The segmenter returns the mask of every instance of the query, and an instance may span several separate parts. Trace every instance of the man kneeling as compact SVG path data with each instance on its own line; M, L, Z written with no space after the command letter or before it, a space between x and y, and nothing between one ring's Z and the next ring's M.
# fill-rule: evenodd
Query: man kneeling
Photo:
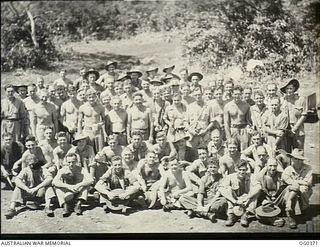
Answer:
M86 168L80 166L76 153L68 153L66 156L66 163L58 172L52 183L55 187L60 206L64 207L63 217L69 217L72 211L72 205L73 207L75 204L74 211L77 215L82 215L82 203L87 200L88 192L90 186L94 181L92 177L88 172Z
M122 165L122 160L120 156L114 156L111 160L112 166L100 179L96 184L95 189L101 194L100 201L103 204L105 204L103 208L107 213L109 210L116 211L120 211L120 209L123 214L127 214L127 210L129 209L132 204L133 200L138 196L139 189L139 185L138 183L129 171L124 169Z

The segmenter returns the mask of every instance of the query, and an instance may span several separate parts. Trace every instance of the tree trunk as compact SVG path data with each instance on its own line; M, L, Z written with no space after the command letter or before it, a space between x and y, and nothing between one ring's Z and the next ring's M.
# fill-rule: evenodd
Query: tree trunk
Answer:
M34 18L31 12L27 9L26 10L27 14L29 18L31 27L31 37L34 45L37 49L39 46L39 45L36 39L36 34L35 25Z

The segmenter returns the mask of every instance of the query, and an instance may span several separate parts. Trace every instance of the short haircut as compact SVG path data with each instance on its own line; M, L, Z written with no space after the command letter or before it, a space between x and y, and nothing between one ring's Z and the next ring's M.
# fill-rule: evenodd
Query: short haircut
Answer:
M260 131L255 130L251 133L251 137L256 136L258 135L261 139L263 135Z
M113 156L111 159L111 161L112 163L116 161L120 161L118 160L122 161L122 158L120 156L116 155L117 156Z
M13 138L13 134L9 132L4 132L2 135L3 138L9 137Z
M128 147L125 147L122 152L121 155L122 156L124 156L124 153L129 152L132 154L132 150Z
M217 157L210 157L207 159L208 167L210 165L214 165L218 167L219 167L219 161Z
M131 134L132 138L134 135L137 135L141 137L142 139L142 133L139 131L132 131Z
M67 137L67 136L66 132L61 131L57 133L57 139L63 137Z
M216 91L221 90L223 92L224 91L224 87L221 85L222 86L218 86L213 90Z
M138 96L142 97L143 99L143 96L141 92L136 92L133 94L133 98L137 97Z
M44 131L45 131L49 129L53 131L53 127L49 126L45 126Z
M267 88L270 86L272 86L276 88L277 90L278 87L276 83L269 83L267 84Z
M71 157L75 157L78 161L78 158L76 153L67 153L66 158Z
M231 144L238 146L238 141L234 138L230 138L228 139L226 144L228 145L226 146L233 145Z
M263 90L256 90L254 93L254 97L259 96L264 97L264 95L262 91Z
M96 96L97 95L96 91L90 88L86 91L86 97L93 95Z
M198 153L200 151L198 150L203 150L207 152L208 152L207 148L203 146L199 146L197 149Z
M30 135L26 137L25 142L32 141L34 141L35 143L36 139L35 136Z
M235 168L238 169L242 167L246 167L244 168L248 169L248 162L245 160L241 159L238 163L235 164Z
M8 84L4 87L5 91L9 88L15 89L13 88L15 87L11 84Z
M185 87L191 88L189 87L191 86L187 83L182 83L180 86L181 89Z
M248 89L249 90L252 92L252 87L248 86L246 86L242 89L244 90Z
M180 92L177 92L173 94L172 98L176 98L177 97L181 99L182 99L182 96Z
M242 93L243 92L243 88L239 85L238 85L234 87L233 91L240 91Z
M203 90L203 92L208 91L210 91L212 94L212 87L204 87Z

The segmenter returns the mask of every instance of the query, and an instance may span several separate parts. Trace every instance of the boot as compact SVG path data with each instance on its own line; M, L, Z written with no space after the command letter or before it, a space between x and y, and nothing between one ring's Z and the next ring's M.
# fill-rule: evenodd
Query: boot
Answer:
M240 223L243 227L248 227L249 226L248 217L247 213L246 212L241 216Z
M216 223L217 222L215 213L209 212L208 211L206 218L210 220L212 223Z
M226 221L226 226L233 226L235 224L236 220L236 216L232 213L231 212L228 216L227 223Z
M71 211L70 207L71 207L69 203L65 202L63 207L64 207L63 211L63 215L61 216L65 217L69 217L71 215Z
M44 210L45 214L49 217L54 217L54 213L52 209L50 207L46 207Z
M295 229L297 228L297 224L294 218L293 219L293 214L292 209L291 211L287 211L287 218L288 216L287 220L288 218L289 228L291 229Z
M17 213L15 209L9 209L7 213L5 215L6 219L12 219Z

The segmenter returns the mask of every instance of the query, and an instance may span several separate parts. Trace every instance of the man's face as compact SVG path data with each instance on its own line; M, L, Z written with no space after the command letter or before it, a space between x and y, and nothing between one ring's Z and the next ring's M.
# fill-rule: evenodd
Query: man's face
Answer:
M222 99L223 94L222 90L215 90L214 95L215 99L220 100Z
M176 160L172 161L169 163L169 169L174 172L177 171L178 167L178 161Z
M184 150L186 147L186 139L183 139L179 140L177 143L176 141L176 145L177 145L179 150Z
M215 174L218 173L219 168L220 167L215 164L211 164L209 163L207 167L207 171L211 174Z
M39 97L40 97L40 101L43 103L47 101L48 99L48 94L43 92L42 92Z
M124 84L124 91L125 93L129 93L131 90L131 85L126 84L125 86Z
M68 91L68 95L70 99L75 99L77 95L76 91L74 90L70 91Z
M212 132L211 137L212 142L216 145L217 144L220 142L220 135L217 131L213 131L215 132Z
M261 95L257 94L256 96L255 94L255 101L257 105L262 105L264 102L264 97Z
M134 147L139 147L142 141L142 140L141 136L137 135L133 135L135 136L132 136L132 142Z
M275 113L279 111L280 109L280 103L278 99L273 99L271 102L271 108L273 113Z
M191 80L191 84L192 83L197 85L200 80L201 79L197 76L192 76Z
M169 100L170 98L170 91L166 90L164 91L163 91L162 95L164 100Z
M233 88L233 84L231 83L227 83L225 86L225 91L229 92L230 94L232 92Z
M107 67L107 71L111 72L111 73L115 71L115 66L112 64Z
M236 168L237 175L238 173L238 178L242 179L245 178L247 171L248 168L245 166L240 166L242 167Z
M60 70L60 74L61 78L65 78L66 74L66 71L62 70L61 72Z
M44 80L43 79L38 79L37 82L38 89L39 88L41 89L44 88Z
M235 101L240 101L241 99L242 94L240 90L234 90L233 93L233 97Z
M67 138L65 137L59 137L57 140L57 144L61 147L65 147L67 143Z
M267 89L267 92L269 97L273 97L276 96L276 92L277 90L275 85L269 85Z
M88 79L89 83L94 83L96 80L96 75L92 73L88 75Z
M122 161L120 160L115 160L117 161L113 161L112 164L113 167L115 172L119 174L122 170Z
M222 78L218 78L216 82L216 86L223 86L224 79Z
M293 157L291 158L292 164L292 166L296 169L300 169L302 167L303 163L303 161L299 159L297 159Z
M132 73L131 72L130 77L132 80L137 80L139 77L138 73Z
M70 156L72 157L67 157L66 159L66 163L69 168L72 168L76 166L77 164L77 160L75 156Z
M78 94L78 98L80 102L81 100L81 102L85 100L85 93L83 89L82 92L81 90Z
M116 147L116 140L114 139L112 139L108 141L109 147L110 145L111 150L114 150Z
M150 89L150 85L149 82L145 81L143 81L141 85L144 91L145 89L146 91Z
M20 87L18 90L18 94L23 98L25 98L27 95L27 89L24 87Z
M7 147L11 147L11 146L13 142L13 138L11 136L8 136L4 137L3 141L5 146Z
M141 96L138 95L134 97L134 104L139 106L142 105L142 101L143 101Z
M251 99L252 93L253 92L249 89L245 89L243 92L243 96L244 100L248 100Z
M157 100L160 98L160 92L157 90L156 89L153 93L153 97L156 101Z
M86 139L81 139L83 140L79 140L77 143L77 147L81 149L82 149L86 146L87 142L87 140Z
M181 89L182 95L187 96L190 94L190 88L187 86L185 86Z
M270 175L274 175L275 174L277 170L277 166L276 162L268 162L267 167L267 169Z
M7 97L11 99L12 98L14 97L14 89L10 87L11 88L7 88L6 91Z
M83 69L81 70L80 71L80 76L83 77L85 75L86 71L87 70Z
M199 159L202 161L206 161L207 157L207 153L206 150L200 149L199 148L198 153Z
M133 155L131 151L126 151L123 153L123 157L126 162L128 162L132 160L133 159Z
M257 155L261 162L264 163L267 161L267 157L268 157L266 150L263 148L257 150Z
M285 89L287 95L293 95L294 93L295 87L291 84L289 84Z
M52 98L56 97L56 90L53 88L51 88L48 90L50 97L54 97Z
M36 146L36 143L33 141L27 141L25 145L28 150L30 151L34 151Z
M51 140L53 135L53 131L50 129L46 129L44 133L45 139L47 140Z
M260 145L261 143L261 139L260 135L256 135L251 137L253 138L251 139L254 146L256 146L256 147Z
M30 86L29 88L28 86L28 95L32 97L33 96L34 96L36 92L36 88L34 86Z
M185 79L188 77L188 73L187 70L182 70L180 73L181 78Z
M114 90L117 96L118 95L119 96L123 94L123 88L120 86L116 86Z
M110 105L111 98L108 96L104 97L102 100L102 104L105 105Z
M120 100L114 100L113 105L114 110L119 110L121 105L121 104Z
M157 159L157 155L154 153L150 152L148 155L148 165L152 166L153 165L155 164Z
M166 142L166 140L165 136L160 136L162 137L158 137L156 140L160 147L163 147Z
M96 101L96 95L94 94L90 94L86 97L87 99L87 101L91 104L89 105L93 105Z
M204 93L204 96L203 96L206 101L207 99L207 101L212 99L212 92L210 90L206 90Z
M178 105L181 103L181 98L179 97L174 97L173 100L173 104Z
M228 147L228 151L230 155L234 155L237 151L238 150L236 145L234 144L229 144Z
M65 91L65 87L63 86L58 86L56 91L58 96L61 98L64 97Z
M194 97L196 100L198 102L202 100L202 95L200 91L201 90L198 90L194 92Z

